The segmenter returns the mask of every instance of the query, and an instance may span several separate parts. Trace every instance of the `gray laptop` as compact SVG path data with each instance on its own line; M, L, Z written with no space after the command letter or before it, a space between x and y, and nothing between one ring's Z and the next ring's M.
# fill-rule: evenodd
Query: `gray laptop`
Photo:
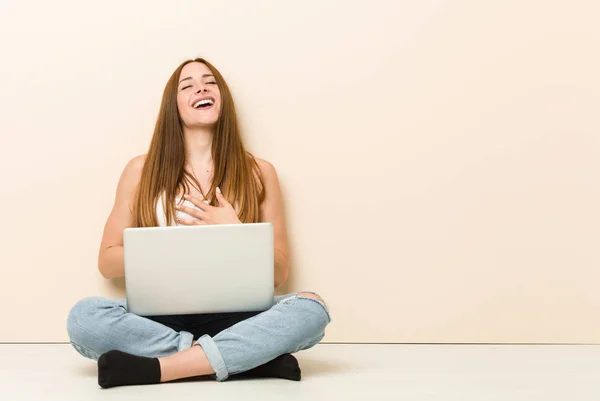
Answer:
M127 302L129 312L144 316L253 311L264 311L273 305L274 293L274 259L273 228L270 223L249 224L129 228L124 231L124 255Z

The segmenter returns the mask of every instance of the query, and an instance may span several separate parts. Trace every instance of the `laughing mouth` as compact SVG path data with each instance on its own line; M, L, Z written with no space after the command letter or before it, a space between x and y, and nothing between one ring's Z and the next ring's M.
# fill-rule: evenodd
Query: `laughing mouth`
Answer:
M192 107L196 109L201 109L210 107L214 105L214 100L211 98L204 98L206 99L201 99L195 102Z

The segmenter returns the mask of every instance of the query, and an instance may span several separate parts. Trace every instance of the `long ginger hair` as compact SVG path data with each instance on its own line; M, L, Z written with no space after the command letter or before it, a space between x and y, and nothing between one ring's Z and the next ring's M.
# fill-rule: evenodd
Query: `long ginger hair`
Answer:
M190 181L200 188L198 181L184 169L185 151L183 127L177 104L178 79L184 66L192 62L199 62L204 64L210 69L221 92L222 102L219 118L215 126L212 147L214 170L211 186L205 196L212 204L216 205L216 187L220 188L225 198L236 207L240 220L244 223L260 222L261 217L260 206L265 197L264 182L258 166L253 156L246 150L242 140L232 95L223 77L215 67L201 57L182 63L172 74L165 87L159 112L153 135L137 189L134 206L134 223L136 227L147 227L158 226L156 211L157 202L164 196L164 207L167 224L171 224L176 214L175 199L179 192L188 193Z

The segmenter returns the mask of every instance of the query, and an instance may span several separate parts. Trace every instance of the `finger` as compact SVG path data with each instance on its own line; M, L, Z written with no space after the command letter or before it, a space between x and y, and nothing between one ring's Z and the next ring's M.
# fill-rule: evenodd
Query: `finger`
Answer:
M205 222L200 220L192 219L183 219L177 218L176 221L178 224L183 225L190 226L199 225L203 225L208 224Z
M223 195L219 187L217 187L216 190L216 197L219 204L219 206L223 207L231 205L229 203Z
M183 196L185 200L187 200L193 204L200 209L206 211L208 211L211 207L207 202L207 201L202 200L197 197L189 195L187 195L187 194Z
M189 207L181 205L176 205L175 207L176 209L185 213L191 216L199 218L202 218L203 216L206 212L198 209L198 208Z

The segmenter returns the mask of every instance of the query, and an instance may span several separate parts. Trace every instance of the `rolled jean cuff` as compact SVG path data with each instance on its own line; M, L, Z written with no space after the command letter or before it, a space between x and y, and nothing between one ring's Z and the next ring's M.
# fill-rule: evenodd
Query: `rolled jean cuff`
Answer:
M189 348L193 345L193 334L185 331L181 331L179 334L180 336L178 347L178 352L185 350Z
M202 347L205 354L211 366L215 372L217 381L225 381L229 377L229 373L227 369L226 365L218 348L216 344L212 338L208 335L204 335L198 339L196 343Z

